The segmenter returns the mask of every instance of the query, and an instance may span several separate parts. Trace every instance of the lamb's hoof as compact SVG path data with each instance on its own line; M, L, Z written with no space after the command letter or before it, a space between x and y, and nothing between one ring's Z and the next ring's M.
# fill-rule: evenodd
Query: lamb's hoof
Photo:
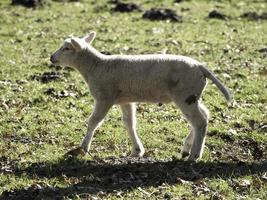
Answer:
M80 147L73 149L69 151L65 154L65 156L69 156L73 157L84 156L86 155L86 150L85 152L84 148Z
M181 154L183 159L184 158L185 158L189 156L191 154L188 152L182 152Z
M130 157L141 157L139 158L143 157L143 156L145 152L145 150L143 149L136 149L133 151L132 152L130 155Z

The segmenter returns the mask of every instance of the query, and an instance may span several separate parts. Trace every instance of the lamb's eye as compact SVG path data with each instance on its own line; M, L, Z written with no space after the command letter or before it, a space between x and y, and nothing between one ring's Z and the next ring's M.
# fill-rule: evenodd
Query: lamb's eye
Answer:
M61 50L65 51L69 51L71 49L69 47L65 47Z

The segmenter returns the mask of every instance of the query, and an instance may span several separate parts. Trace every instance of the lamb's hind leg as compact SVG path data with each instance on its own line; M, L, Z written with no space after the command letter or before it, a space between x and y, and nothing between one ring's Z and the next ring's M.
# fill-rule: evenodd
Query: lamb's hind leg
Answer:
M189 136L188 137L188 143L189 145L191 141L191 137L193 136L193 140L189 158L187 159L195 161L202 156L202 154L207 130L208 120L208 113L206 108L198 101L195 102L190 104L186 103L180 103L178 102L177 104L181 109L186 118L189 122L191 125L192 129L191 134L193 133L193 135ZM189 153L187 148L185 149L187 153Z
M182 151L181 150L182 158L184 158L190 155L190 153L194 140L194 131L193 127L191 127L191 131L190 132L187 136L183 144ZM208 123L209 116L209 112L207 108L202 104L199 101L198 105L199 103L199 109L203 116L206 120ZM203 142L200 155L201 155L203 150L204 142Z
M143 146L137 134L136 129L136 111L135 104L123 104L122 106L121 104L122 114L122 118L128 133L132 144L133 145L132 148L131 155L129 156L136 157L142 157L145 151Z

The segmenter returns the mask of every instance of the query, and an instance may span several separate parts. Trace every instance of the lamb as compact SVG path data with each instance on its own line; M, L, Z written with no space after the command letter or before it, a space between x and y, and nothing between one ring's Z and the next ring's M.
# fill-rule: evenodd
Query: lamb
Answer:
M135 102L149 102L154 103L158 102L165 103L174 102L181 110L191 127L191 130L184 142L181 153L183 158L188 157L188 160L195 161L201 157L203 150L208 123L209 113L207 109L202 103L200 99L203 91L206 85L206 78L210 79L224 95L227 101L231 101L231 95L229 91L214 75L205 65L191 58L178 55L162 55L158 54L152 55L103 55L90 45L96 36L96 32L91 32L83 38L72 37L65 40L63 45L49 58L54 65L67 66L74 68L79 71L87 84L94 99L94 109L89 119L87 133L83 140L80 148L85 152L89 151L95 130L100 126L105 116L113 105L120 105L122 112L122 118L130 138L132 145L131 156L136 157L142 157L145 151L141 141L136 130L136 113Z

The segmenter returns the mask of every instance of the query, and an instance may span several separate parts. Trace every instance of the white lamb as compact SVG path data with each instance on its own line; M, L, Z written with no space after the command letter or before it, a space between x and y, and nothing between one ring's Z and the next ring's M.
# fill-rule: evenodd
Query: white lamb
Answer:
M182 150L182 157L190 156L188 159L194 161L201 157L205 140L207 129L209 113L205 106L201 103L200 98L203 91L206 85L206 78L209 78L219 89L228 101L231 101L231 96L227 88L201 63L189 57L174 55L104 55L99 52L90 45L96 36L96 32L92 32L83 38L72 37L65 40L63 45L52 55L50 59L53 64L57 65L73 67L79 71L88 85L95 102L94 110L89 119L87 133L82 142L81 147L85 152L89 151L94 132L100 125L110 108L115 104L119 104L122 111L122 117L130 138L132 146L131 156L141 157L144 153L144 148L140 140L136 131L136 113L135 102L158 102L167 103L173 101L181 110L190 124L192 129L186 138Z

